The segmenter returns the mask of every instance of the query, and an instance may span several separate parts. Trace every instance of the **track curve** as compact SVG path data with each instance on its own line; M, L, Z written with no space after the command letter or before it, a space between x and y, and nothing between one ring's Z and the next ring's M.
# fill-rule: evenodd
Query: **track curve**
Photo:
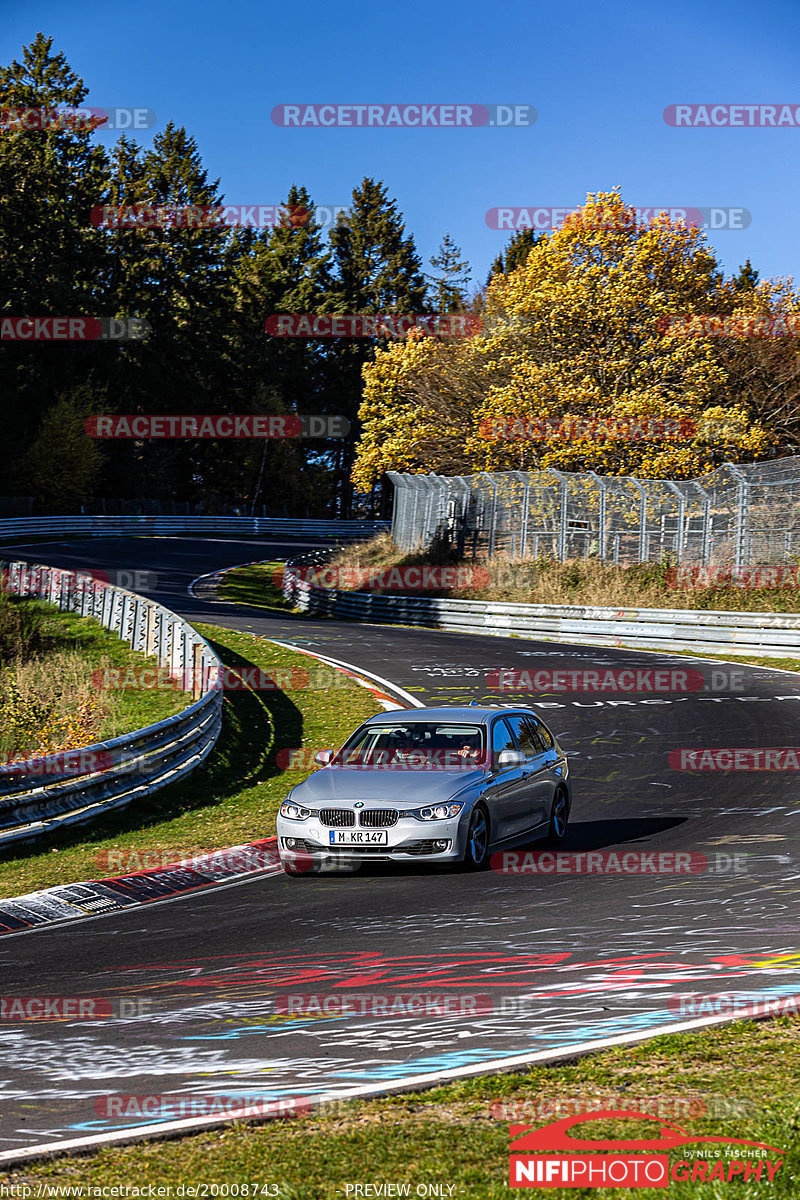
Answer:
M184 899L0 940L0 968L5 995L116 995L150 1000L149 1015L78 1023L0 1025L2 1057L0 1153L138 1125L135 1119L97 1114L95 1102L108 1094L293 1097L385 1086L594 1039L660 1029L676 1022L675 997L683 993L799 992L800 934L796 773L683 773L669 768L669 752L685 747L796 747L800 725L800 681L781 672L741 667L743 690L641 698L560 696L533 700L571 755L576 797L567 849L704 854L720 867L736 853L744 870L684 875L448 875L416 866L371 868L353 877L326 876L298 881L272 876ZM277 617L191 597L187 585L197 576L241 561L300 553L308 544L174 538L74 542L13 549L15 555L67 567L153 571L153 597L186 617L245 630L338 659L391 679L427 705L499 698L486 687L486 672L499 668L674 667L688 660L667 655L423 630ZM277 994L410 994L455 997L448 1010L404 1015L282 1016L274 1013ZM691 662L709 680L720 664Z

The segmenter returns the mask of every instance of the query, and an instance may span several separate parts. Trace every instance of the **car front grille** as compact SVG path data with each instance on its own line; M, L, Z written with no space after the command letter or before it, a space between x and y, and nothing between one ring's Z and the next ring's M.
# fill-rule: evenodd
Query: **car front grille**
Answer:
M351 827L355 825L355 815L353 811L342 809L322 809L319 814L321 823L331 828L340 827Z
M363 811L359 815L359 822L361 826L376 828L384 828L391 827L397 824L398 818L398 811L390 809L378 809L372 810L368 809Z

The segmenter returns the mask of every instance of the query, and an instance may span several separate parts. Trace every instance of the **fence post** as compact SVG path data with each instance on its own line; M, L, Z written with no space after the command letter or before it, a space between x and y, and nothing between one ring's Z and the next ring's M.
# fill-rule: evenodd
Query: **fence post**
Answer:
M192 696L193 700L199 699L202 692L203 648L201 643L195 642L192 647Z
M466 536L471 493L469 484L464 476L457 476L456 479L462 489L457 501L456 518L456 547L459 558L463 558L465 554Z
M747 479L735 464L726 462L722 465L727 468L737 481L737 512L735 530L735 566L737 570L744 565L744 561L747 556L746 549L747 525L747 508L749 496L749 487Z
M425 476L425 485L427 492L427 502L425 512L424 541L422 549L427 549L431 541L432 531L432 512L435 493L436 489L435 476Z
M600 558L601 562L606 562L606 531L607 509L607 484L599 475L592 471L587 472L600 490L599 507L599 542Z
M647 518L647 494L643 485L635 477L627 477L631 483L635 486L640 495L639 518L639 532L638 563L646 562L648 558L648 543L646 526Z
M488 556L491 560L494 554L496 535L497 511L497 483L491 474L485 472L481 473L488 479L492 487L492 497L491 520L489 531Z
M522 483L523 491L521 524L520 531L520 542L519 555L520 559L524 559L526 550L529 514L529 498L530 485L527 473L522 471L514 471L512 474Z
M560 500L559 523L557 556L560 562L566 561L568 518L568 484L565 474L550 467L551 472L559 482L560 488Z
M709 562L711 548L711 499L709 494L703 486L696 481L693 481L693 485L703 498L704 505L701 548L701 561L704 566Z
M685 498L683 493L673 481L665 480L666 485L678 498L679 505L678 520L678 534L676 544L676 561L680 562L683 556L684 538Z

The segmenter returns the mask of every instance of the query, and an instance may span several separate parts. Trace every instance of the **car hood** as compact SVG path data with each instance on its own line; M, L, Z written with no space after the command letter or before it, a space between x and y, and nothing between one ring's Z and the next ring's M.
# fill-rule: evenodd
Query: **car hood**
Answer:
M322 768L293 790L292 799L304 803L321 804L333 802L363 800L394 806L422 805L440 802L483 780L486 772L482 769L447 771L407 771L400 769L349 769L345 767Z

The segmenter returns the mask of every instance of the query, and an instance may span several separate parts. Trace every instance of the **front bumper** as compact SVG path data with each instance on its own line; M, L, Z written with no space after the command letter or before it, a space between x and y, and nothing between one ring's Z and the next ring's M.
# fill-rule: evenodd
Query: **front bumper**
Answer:
M352 845L332 843L331 836L339 831L323 826L311 817L305 821L291 821L279 817L277 824L278 847L281 857L290 861L298 855L309 856L314 860L333 862L391 861L406 862L417 860L448 862L460 858L463 851L463 836L459 836L464 819L460 816L453 819L427 822L403 819L384 831L387 835L386 844L372 844Z

